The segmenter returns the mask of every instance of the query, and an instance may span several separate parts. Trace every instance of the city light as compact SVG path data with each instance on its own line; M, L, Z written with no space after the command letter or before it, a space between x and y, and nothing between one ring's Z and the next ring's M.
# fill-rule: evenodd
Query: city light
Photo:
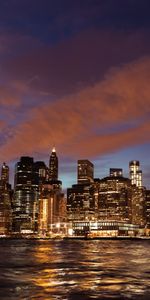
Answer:
M21 157L15 168L15 179L14 190L12 190L9 181L9 167L4 163L1 170L0 191L1 202L0 205L0 216L1 220L0 227L0 232L1 236L18 236L40 238L83 237L89 238L112 237L138 237L150 235L150 191L142 186L142 171L138 169L140 165L139 161L131 161L129 164L129 172L130 178L123 177L123 170L119 168L111 168L109 176L99 179L94 177L94 165L88 160L78 160L78 164L77 183L67 189L67 200L62 190L62 183L58 178L58 158L54 147L50 155L49 166L48 168L44 162L34 162L33 157Z

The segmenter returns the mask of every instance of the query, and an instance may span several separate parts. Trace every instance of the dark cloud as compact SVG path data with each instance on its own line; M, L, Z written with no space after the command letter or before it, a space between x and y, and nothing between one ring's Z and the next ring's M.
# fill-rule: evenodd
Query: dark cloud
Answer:
M6 28L10 31L17 31L29 35L36 36L45 41L53 43L65 38L67 38L76 33L84 29L87 29L95 27L103 28L127 30L141 28L149 28L150 24L149 14L150 4L148 0L141 1L141 0L119 0L77 0L57 0L53 1L49 0L21 0L6 0L0 3L0 23L1 27Z
M91 85L103 78L105 73L111 68L124 64L145 55L149 54L150 48L149 36L150 32L148 31L136 31L122 35L120 32L111 31L95 30L93 31L86 31L67 41L52 47L38 47L35 51L31 50L30 54L26 55L21 55L13 59L4 59L1 66L4 78L11 80L21 80L29 83L31 89L39 92L37 93L47 93L59 97L79 90L86 86ZM34 80L30 81L32 77Z

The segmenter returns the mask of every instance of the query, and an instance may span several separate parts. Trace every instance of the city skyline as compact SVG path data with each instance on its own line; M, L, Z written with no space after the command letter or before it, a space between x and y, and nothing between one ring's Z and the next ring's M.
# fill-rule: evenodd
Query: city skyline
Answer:
M11 182L15 164L20 156L30 156L48 163L50 149L55 145L60 161L60 176L65 188L72 185L76 179L76 160L81 159L89 159L95 166L95 177L101 177L107 176L109 169L114 167L123 168L125 176L128 176L128 163L132 160L140 160L143 173L143 182L146 187L150 189L150 162L149 158L150 146L149 134L150 130L149 115L150 93L149 81L150 75L150 44L149 40L150 28L149 10L150 4L148 0L141 1L137 0L129 1L110 0L104 1L80 1L58 0L54 2L50 1L25 1L7 0L0 4L0 65L0 165L5 161L10 166Z
M60 234L65 235L86 236L92 234L92 237L105 236L118 236L122 234L128 236L135 236L139 234L149 235L150 197L150 191L143 187L142 180L142 172L140 162L135 160L129 162L129 178L124 177L123 169L119 168L109 168L109 174L103 178L95 178L94 173L94 166L92 162L86 159L81 159L77 161L77 180L72 186L67 188L67 193L65 196L62 186L62 182L59 177L59 159L55 148L53 148L49 156L49 163L48 167L43 161L35 161L33 157L25 156L21 156L15 166L14 183L13 190L9 182L9 166L4 162L1 168L0 187L0 202L1 210L0 235L22 235L34 234L38 237L47 236L51 235L51 237Z
M8 169L10 181L9 179L10 184L11 183L12 187L14 186L15 176L15 170L16 166L18 163L19 159L26 157L32 159L33 159L34 163L41 162L39 163L44 163L46 167L50 169L50 174L54 174L50 176L51 180L61 180L62 182L62 187L65 192L68 187L69 187L75 183L78 182L79 170L79 163L83 161L90 164L92 168L92 172L93 174L91 178L97 178L102 179L109 176L109 174L113 173L113 170L118 171L116 170L120 171L120 175L118 176L122 176L126 178L130 178L133 185L136 181L136 176L134 180L132 179L131 170L131 164L137 163L138 166L137 169L140 174L140 177L141 185L147 189L149 189L149 187L145 185L144 184L144 179L143 181L144 175L144 171L141 167L141 162L135 159L128 162L128 168L125 170L120 166L114 164L110 165L107 165L107 170L105 165L103 170L101 174L104 174L100 177L101 176L95 176L98 175L97 169L97 165L93 163L86 158L87 159L79 159L75 162L75 166L76 170L74 170L75 177L73 175L70 179L70 186L68 180L68 184L64 181L63 183L63 177L62 179L60 169L61 162L58 155L57 150L54 146L49 154L49 159L47 163L43 160L39 161L34 159L36 158L29 156L21 156L16 163L14 168L13 171L10 177L10 170L9 166L7 166L6 162L2 162L4 163L0 165L3 171L3 167ZM83 174L83 179L84 177L84 172ZM136 175L136 170L135 173Z

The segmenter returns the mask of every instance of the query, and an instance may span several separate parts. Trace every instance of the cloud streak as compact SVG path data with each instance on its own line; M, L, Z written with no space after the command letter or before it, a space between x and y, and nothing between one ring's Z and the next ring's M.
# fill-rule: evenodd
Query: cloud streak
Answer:
M76 158L80 156L85 157L85 156L92 157L92 156L111 152L121 148L149 141L150 123L147 119L150 112L150 88L149 84L150 76L150 58L146 57L125 65L117 69L111 69L106 75L104 80L98 82L94 85L83 89L79 92L65 97L54 102L41 105L36 108L32 108L28 117L28 121L24 122L17 126L14 133L0 149L0 154L3 159L6 157L13 160L23 154L32 154L37 151L44 152L48 151L49 147L55 144L59 151L65 155L72 156ZM105 129L115 126L114 132L112 133ZM124 124L128 124L129 128L127 130Z

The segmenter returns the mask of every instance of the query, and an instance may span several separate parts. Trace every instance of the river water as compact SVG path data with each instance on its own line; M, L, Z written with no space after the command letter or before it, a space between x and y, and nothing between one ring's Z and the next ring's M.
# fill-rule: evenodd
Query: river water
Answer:
M0 299L48 299L52 300L57 299L75 300L98 299L125 299L146 300L150 299L150 241L131 241L95 240L91 241L79 240L6 240L0 240Z

